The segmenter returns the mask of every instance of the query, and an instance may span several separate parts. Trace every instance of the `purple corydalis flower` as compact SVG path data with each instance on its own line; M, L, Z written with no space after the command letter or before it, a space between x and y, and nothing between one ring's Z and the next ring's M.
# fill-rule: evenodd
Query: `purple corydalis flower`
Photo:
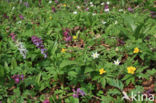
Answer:
M80 96L78 95L85 96L85 92L83 91L79 88L77 88L76 92L74 88L73 91L73 97L78 98Z
M58 2L58 0L55 0L56 5Z
M133 10L130 6L128 9L129 12L133 12Z
M88 8L84 9L87 11L90 9Z
M72 41L72 36L69 35L70 31L69 29L65 29L64 33L63 31L64 39L66 42Z
M24 2L24 5L27 7L29 7L29 3L28 2Z
M15 83L17 84L22 80L24 80L24 75L23 74L21 75L14 75L10 78L14 79Z
M19 15L20 19L23 20L25 18L21 15Z
M119 39L118 40L119 45L124 45L125 43L123 40Z
M72 41L72 36L69 36L65 38L66 43L67 42Z
M15 37L17 36L13 33L10 33L10 35L13 41L16 41Z
M56 12L56 11L55 7L52 7L52 12Z
M7 19L9 18L9 15L8 17L6 13L4 13L3 16L6 20Z
M109 6L106 4L105 3L104 11L107 12L109 11Z
M37 48L39 48L41 50L41 54L45 55L44 56L44 58L47 58L47 54L45 53L46 49L44 48L43 41L42 42L41 38L39 38L36 36L32 36L31 41L32 39L33 44L35 44Z
M48 100L44 100L43 103L50 103L50 101Z
M156 18L156 11L151 11L151 16L152 18Z

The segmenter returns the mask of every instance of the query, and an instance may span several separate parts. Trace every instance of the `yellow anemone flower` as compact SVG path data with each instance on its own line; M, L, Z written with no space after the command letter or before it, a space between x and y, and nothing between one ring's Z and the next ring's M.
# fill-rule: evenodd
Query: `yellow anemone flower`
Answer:
M136 70L136 68L132 66L128 67L127 68L129 74L134 74L134 73Z
M101 76L103 73L106 73L106 71L102 68L99 70Z
M139 53L139 51L140 51L138 47L134 48L133 54L134 53Z

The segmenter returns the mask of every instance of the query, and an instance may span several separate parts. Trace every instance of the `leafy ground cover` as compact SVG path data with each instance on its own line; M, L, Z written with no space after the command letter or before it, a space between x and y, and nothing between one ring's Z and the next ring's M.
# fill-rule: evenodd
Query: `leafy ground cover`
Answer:
M155 85L156 77L156 20L156 12L154 0L108 0L110 1L102 0L40 0L1 0L0 3L0 103L156 103L156 99L155 95L156 89Z

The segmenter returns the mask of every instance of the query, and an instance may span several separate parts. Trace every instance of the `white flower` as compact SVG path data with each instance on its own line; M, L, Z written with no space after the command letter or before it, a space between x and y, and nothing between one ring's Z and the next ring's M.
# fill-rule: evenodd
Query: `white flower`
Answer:
M117 22L119 21L115 21L115 24L119 23Z
M109 3L111 2L106 2L107 5L111 4Z
M14 7L11 9L14 10L16 8Z
M92 3L94 2L90 2L90 5L94 4Z
M122 12L123 10L124 9L119 9L119 12Z
M78 9L80 9L80 6L77 6Z
M92 4L89 6L93 7L95 5Z
M102 2L101 5L104 5L106 3Z
M106 24L108 22L102 21L102 24Z
M95 59L99 57L99 54L96 52L92 54L93 59Z
M94 16L97 14L95 13L91 14Z
M23 21L18 21L17 24L21 24L22 22Z
M77 14L77 11L74 11L73 14Z
M105 12L109 12L109 8L104 10Z
M120 63L120 61L118 59L115 61L114 62L115 65L119 65Z
M50 4L53 2L50 0L49 3Z
M17 45L19 52L20 50L20 53L23 57L25 60L27 51L26 49L22 43L23 42L20 42L16 41L16 47Z

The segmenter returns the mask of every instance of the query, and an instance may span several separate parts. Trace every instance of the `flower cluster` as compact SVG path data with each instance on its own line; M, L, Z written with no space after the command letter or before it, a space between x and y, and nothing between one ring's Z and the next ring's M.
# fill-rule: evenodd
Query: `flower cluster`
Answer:
M85 96L85 92L82 90L79 89L81 88L77 88L76 92L74 88L73 90L74 94L73 93L73 97L78 98L80 96L78 95Z
M17 36L13 33L10 34L10 35L12 39L16 44L17 47L20 52L20 54L24 57L22 58L26 59L27 50L24 46L22 42L19 42L18 39L17 41L15 37Z
M24 57L22 58L26 59L26 56L27 50L24 46L22 42L20 42L16 41L16 47L17 45L19 52L20 50L20 54Z
M127 68L129 74L134 74L134 73L136 70L136 68L132 66L128 67Z
M31 41L32 39L33 44L35 44L37 48L39 48L41 50L41 54L45 55L44 56L45 59L47 56L46 52L45 54L46 49L44 48L43 41L42 42L41 38L39 38L36 36L32 36Z
M24 75L23 74L21 75L14 75L10 78L14 79L15 83L17 83L17 85L20 81L24 80Z
M63 33L64 37L64 40L67 42L72 41L72 37L73 36L69 35L70 31L69 29L65 29Z

